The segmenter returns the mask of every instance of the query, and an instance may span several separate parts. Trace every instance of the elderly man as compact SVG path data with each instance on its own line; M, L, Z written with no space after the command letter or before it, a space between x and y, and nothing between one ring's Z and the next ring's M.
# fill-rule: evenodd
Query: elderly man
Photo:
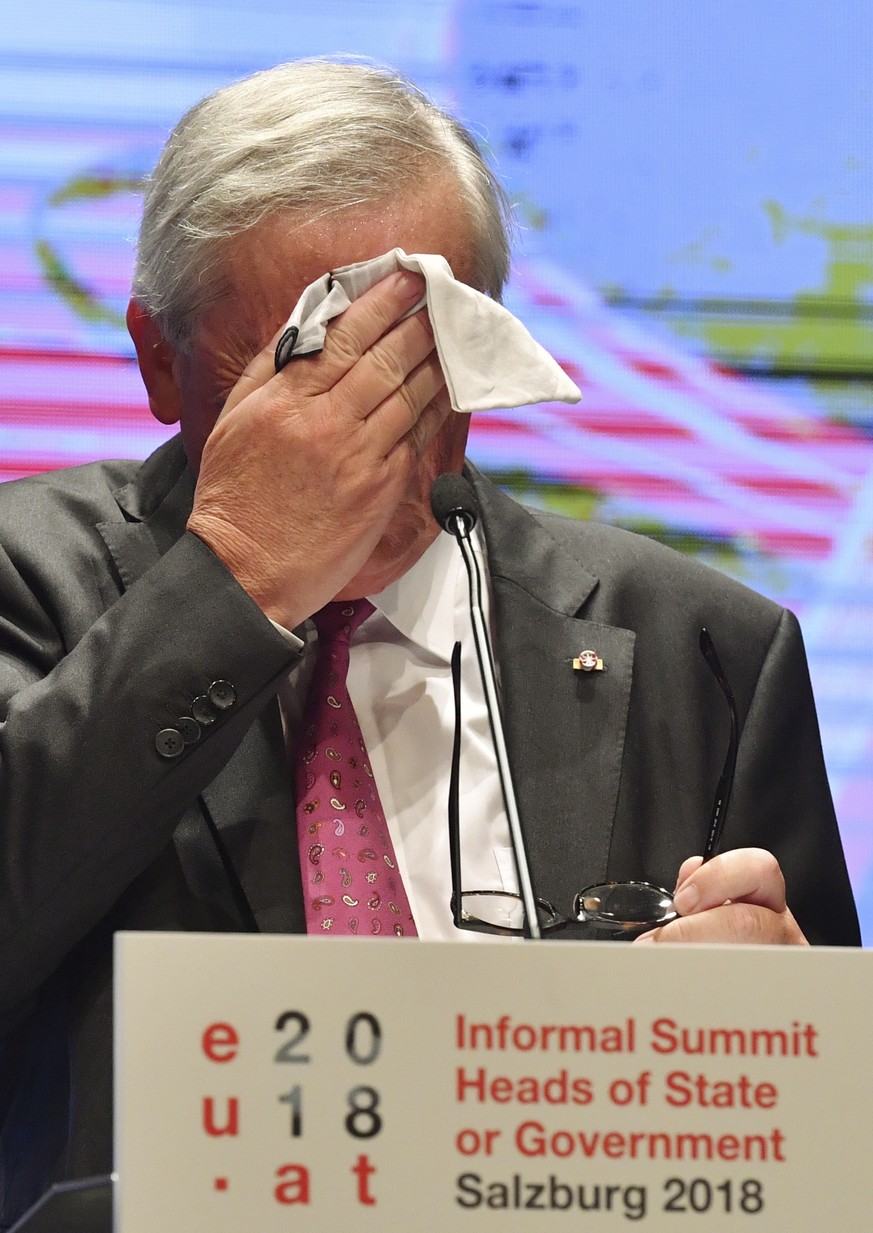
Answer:
M116 928L304 930L312 921L298 857L293 779L312 664L310 618L330 601L370 598L376 610L354 635L348 681L417 934L453 937L444 819L452 730L449 657L455 637L470 643L462 574L452 540L440 534L428 508L433 478L462 468L469 418L451 411L427 311L410 312L422 295L422 278L404 270L378 281L329 326L323 351L275 371L274 342L302 290L325 272L393 250L444 255L458 280L498 298L508 269L503 197L466 131L393 74L355 65L303 61L268 71L213 95L187 114L171 137L148 189L129 324L153 415L182 432L144 463L106 462L0 489L0 651L2 810L2 1169L8 1218L20 1212L51 1181L110 1169L111 936ZM858 943L857 925L824 771L800 637L793 617L734 583L639 537L523 511L472 472L482 511L480 542L508 732L535 889L566 913L578 888L611 876L681 882L680 919L649 937L672 940ZM502 890L516 883L480 689L466 673L465 885ZM723 699L697 653L697 632L710 625L745 723L727 843L731 850L699 866L728 726ZM571 660L589 646L604 660L604 673L575 674Z

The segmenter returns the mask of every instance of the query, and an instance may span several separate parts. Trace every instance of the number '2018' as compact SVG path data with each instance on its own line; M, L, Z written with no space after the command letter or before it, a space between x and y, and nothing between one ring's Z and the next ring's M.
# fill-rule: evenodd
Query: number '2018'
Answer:
M728 1180L716 1185L704 1178L686 1179L671 1177L664 1182L665 1200L663 1210L671 1212L687 1212L704 1213L714 1209L729 1213L738 1210L747 1214L757 1214L764 1209L763 1185L758 1179L748 1179L738 1182Z

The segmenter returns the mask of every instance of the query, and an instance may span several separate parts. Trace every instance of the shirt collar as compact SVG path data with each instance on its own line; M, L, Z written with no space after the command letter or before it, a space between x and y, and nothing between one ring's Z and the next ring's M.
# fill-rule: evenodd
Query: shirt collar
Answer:
M455 612L459 573L463 566L462 557L452 536L441 532L420 558L403 576L376 595L367 596L378 611L406 638L448 664L455 638Z

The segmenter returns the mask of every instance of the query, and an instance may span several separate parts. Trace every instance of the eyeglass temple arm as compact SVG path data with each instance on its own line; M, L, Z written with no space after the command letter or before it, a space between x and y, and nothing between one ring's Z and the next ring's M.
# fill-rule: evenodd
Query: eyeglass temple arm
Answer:
M505 741L490 641L485 626L481 599L482 581L478 564L470 542L469 529L464 520L458 518L453 528L467 571L470 594L470 606L475 646L488 713L490 726L519 884L519 889L525 913L526 935L533 940L541 937L535 898Z
M704 863L709 860L717 853L723 831L731 795L736 765L740 733L737 710L734 696L719 659L713 641L706 627L700 629L699 648L708 666L722 691L728 706L730 718L730 735L725 762L716 790L708 835L703 854Z

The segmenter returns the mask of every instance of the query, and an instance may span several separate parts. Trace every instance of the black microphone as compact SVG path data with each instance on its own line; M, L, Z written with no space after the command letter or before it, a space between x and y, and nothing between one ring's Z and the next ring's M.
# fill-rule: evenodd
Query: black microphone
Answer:
M478 502L471 484L462 474L451 472L438 476L432 486L430 496L431 510L436 520L443 529L451 534L457 535L457 524L460 519L468 532L472 530L478 520Z
M529 936L538 940L541 936L539 921L508 757L498 697L493 655L482 606L482 581L478 563L471 544L470 533L478 520L479 506L473 487L465 477L457 473L444 473L433 482L430 496L432 513L442 528L456 538L467 570L470 596L470 608L475 644L505 806Z

